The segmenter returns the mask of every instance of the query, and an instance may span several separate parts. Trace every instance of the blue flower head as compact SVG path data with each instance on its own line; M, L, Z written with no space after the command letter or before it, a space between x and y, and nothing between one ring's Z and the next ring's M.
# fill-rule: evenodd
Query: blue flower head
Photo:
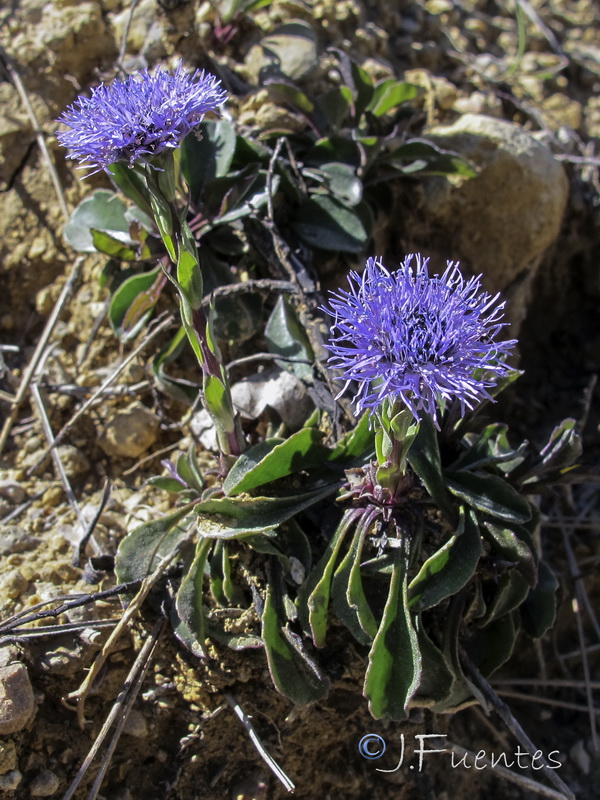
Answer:
M118 161L146 163L148 159L168 149L176 149L188 133L197 127L207 112L214 110L226 100L226 93L213 75L198 71L191 75L185 72L180 62L174 74L160 68L152 75L145 70L109 85L102 84L93 90L89 98L81 96L56 120L69 127L69 131L58 131L56 135L59 142L70 150L70 157L97 172Z
M330 367L341 370L346 384L354 380L359 384L354 400L356 415L368 408L377 409L386 401L402 401L418 421L423 414L429 415L437 425L437 414L441 401L458 399L463 414L485 398L491 398L487 390L512 369L501 359L516 344L516 340L494 341L506 323L502 322L504 304L481 290L480 276L465 280L456 262L449 262L443 275L429 276L427 259L409 254L396 272L388 272L380 259L369 258L363 275L351 271L348 279L351 290L334 292L326 311L334 317L330 344L326 345L331 354L328 360Z

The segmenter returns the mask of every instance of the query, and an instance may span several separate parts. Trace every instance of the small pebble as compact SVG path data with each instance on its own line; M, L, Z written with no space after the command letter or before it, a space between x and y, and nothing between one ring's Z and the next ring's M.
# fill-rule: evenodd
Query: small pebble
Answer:
M13 791L17 789L22 779L22 774L17 768L3 775L0 776L0 790L9 791Z
M0 595L3 595L11 599L17 599L27 590L29 583L19 570L10 570L3 578L0 584Z
M0 647L0 667L4 667L13 662L18 660L18 651L15 645L10 644Z
M136 738L143 739L148 736L148 723L143 713L137 709L133 709L130 713L123 729L124 732Z
M7 556L13 553L18 553L32 550L39 546L40 540L33 536L23 533L22 529L17 526L5 525L0 536L0 556Z
M15 505L22 503L25 499L26 495L25 491L18 481L9 479L0 480L0 496L11 503Z
M60 486L50 486L44 493L41 499L43 505L54 507L58 505L62 501L63 497L63 488Z
M33 797L48 797L56 793L59 787L60 781L56 774L49 770L44 770L31 781L29 786L30 796Z
M90 468L90 462L81 450L71 445L65 445L57 448L57 452L60 458L66 473L69 478L74 478L88 472Z
M11 739L6 741L0 742L0 776L17 769L17 756L16 747L14 741Z
M17 662L0 668L0 735L7 735L21 730L26 727L31 719L35 709L34 695L26 667L21 662Z
M126 409L118 412L109 420L99 440L100 447L109 456L136 458L148 449L157 440L159 429L159 419L152 411L137 401Z

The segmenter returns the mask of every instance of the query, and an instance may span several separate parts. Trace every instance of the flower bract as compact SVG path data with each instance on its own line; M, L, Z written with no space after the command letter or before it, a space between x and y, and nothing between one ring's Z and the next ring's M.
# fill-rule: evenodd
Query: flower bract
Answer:
M418 255L408 255L397 271L388 272L380 259L369 258L363 275L351 271L348 279L351 290L334 292L326 311L334 317L330 342L326 347L330 351L329 366L343 371L340 380L359 383L354 400L357 415L367 408L379 409L385 401L405 403L417 421L426 413L437 423L438 410L444 401L459 400L462 414L490 395L487 390L512 369L502 360L515 344L516 340L495 341L506 322L502 322L504 303L481 290L480 276L465 280L457 263L449 261L443 275L429 276L428 260Z
M147 163L148 159L168 149L177 148L188 133L200 123L207 112L214 110L226 100L226 94L217 78L205 72L186 73L180 61L175 73L159 68L153 75L144 69L122 81L118 80L109 85L102 84L93 90L90 97L80 96L56 121L70 127L70 131L57 131L57 140L70 150L70 157L97 172L118 161Z

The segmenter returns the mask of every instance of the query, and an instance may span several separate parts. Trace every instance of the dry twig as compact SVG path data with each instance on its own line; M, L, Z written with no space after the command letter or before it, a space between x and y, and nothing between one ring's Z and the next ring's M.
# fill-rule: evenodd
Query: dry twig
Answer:
M78 257L49 318L31 359L24 373L10 413L7 417L0 435L0 455L3 451L12 428L18 416L19 410L40 362L45 354L46 348L63 308L80 274L84 258ZM50 451L44 453L43 457L36 466L42 463Z
M59 206L66 222L70 216L63 189L53 162L50 156L46 143L44 134L39 124L24 85L14 64L4 49L0 46L0 55L5 65L6 69L27 113L39 147L42 155L42 159L48 170L58 201Z
M64 796L62 800L70 800L79 786L114 722L119 718L119 720L101 766L87 800L95 800L109 765L112 756L134 702L140 689L159 639L165 627L165 620L159 619L156 623L152 632L143 645L103 726L86 757L75 778Z
M293 793L296 787L266 750L250 721L248 717L232 695L226 692L225 696L228 702L244 726L252 742L263 760L289 793Z
M54 447L60 444L76 423L95 403L98 399L102 397L107 387L113 383L139 353L155 338L173 322L172 314L162 318L158 318L140 343L129 355L109 376L96 391L76 412L57 434L52 445L46 448L39 458L28 470L28 475L34 474Z
M484 698L497 713L520 744L524 746L528 752L539 752L509 708L502 700L478 670L464 651L461 651L461 660L469 678ZM545 774L559 791L547 796L566 798L570 800L575 800L575 795L549 764L546 758L542 756L540 760L543 766ZM546 792L551 791L545 788Z
M519 786L523 789L553 800L565 800L568 798L576 799L569 789L567 793L556 791L530 778L494 763L489 759L451 742L446 742L445 747L462 759L469 758L475 762L476 757L479 763L491 769L495 774L504 779Z
M175 549L169 556L162 560L153 573L144 579L140 588L102 648L89 670L85 679L79 688L66 696L65 700L77 700L77 716L79 725L82 729L85 724L84 710L86 698L99 672L112 651L115 643L123 632L129 625L132 618L139 609L150 591L163 575L173 560L177 557L179 550Z

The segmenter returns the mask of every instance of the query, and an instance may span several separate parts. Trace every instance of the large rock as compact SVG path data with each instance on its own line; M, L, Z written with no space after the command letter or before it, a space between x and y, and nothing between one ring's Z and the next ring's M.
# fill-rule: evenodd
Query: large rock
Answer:
M507 300L507 317L512 323L511 335L515 334L526 312L532 282L544 253L558 236L568 196L568 182L564 169L549 149L517 125L483 115L467 114L451 126L433 128L426 137L443 148L455 151L473 163L480 170L476 177L465 180L434 178L423 180L419 201L409 208L403 226L414 244L435 255L434 269L443 269L445 259L460 260L466 272L483 273L486 288L493 292L501 291Z
M35 711L35 704L33 690L26 667L20 661L0 668L0 735L4 736L21 730L27 726L32 719Z
M316 38L313 29L305 21L293 20L280 26L250 49L245 61L248 78L255 84L262 83L269 78L279 79L284 78L299 81L311 73L316 67L318 63Z

